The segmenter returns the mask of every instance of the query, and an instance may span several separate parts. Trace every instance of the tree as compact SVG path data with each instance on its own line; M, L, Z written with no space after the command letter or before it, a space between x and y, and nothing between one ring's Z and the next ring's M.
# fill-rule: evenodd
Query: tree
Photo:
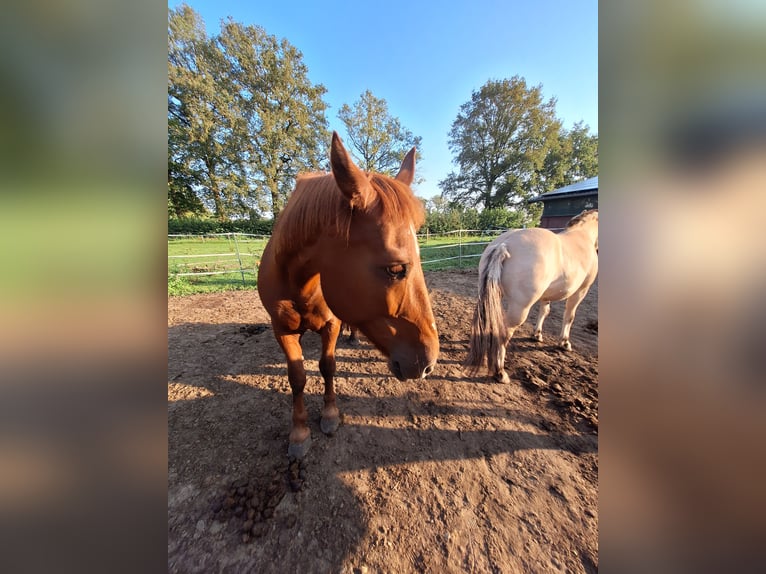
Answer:
M172 190L198 189L212 206L217 217L224 220L231 210L238 187L237 172L231 168L237 163L230 136L232 120L226 91L220 89L215 67L215 45L207 38L202 19L188 6L183 5L169 12L168 33L168 179Z
M453 202L449 202L444 198L439 195L425 201L426 218L425 227L432 233L442 233L462 229L477 229L479 225L479 215L476 209L470 208L466 208Z
M502 208L486 208L478 215L478 228L483 230L494 229L509 229L522 227L524 223L524 214L517 211L512 211Z
M222 23L220 35L208 39L201 18L186 4L169 11L168 32L168 89L169 187L175 191L191 189L202 197L219 219L224 220L233 215L270 212L275 216L279 213L299 171L318 169L324 157L329 136L325 114L327 104L321 99L326 91L323 85L311 85L300 52L285 40L280 40L256 26L244 26L231 20Z
M525 225L539 217L539 207L534 204L528 206L527 201L545 186L544 175L545 160L560 143L561 122L555 117L555 99L543 100L540 86L528 88L524 79L517 77L498 81L491 80L472 94L471 100L462 105L449 133L449 145L459 169L458 173L451 173L439 183L444 195L463 205L478 206L485 208L510 208L525 214Z
M200 199L194 191L193 187L194 183L182 166L173 165L171 157L169 158L168 175L168 212L170 216L181 217L189 215L199 215L203 214L207 211Z
M239 124L235 134L246 181L252 186L251 191L265 190L268 208L276 216L281 210L294 184L295 175L302 171L316 171L325 157L329 135L325 113L327 105L321 98L327 90L321 85L312 85L308 78L308 69L302 61L302 54L286 40L270 36L260 27L242 25L230 20L223 25L217 44L224 56L227 69L226 77L236 98Z
M343 122L346 128L349 148L361 168L366 171L375 171L394 176L397 172L406 153L413 147L420 149L422 138L413 134L401 125L399 119L390 115L386 99L378 99L368 89L352 107L344 103L338 114L338 118ZM418 160L422 161L422 156L418 154Z
M564 185L588 178L598 175L598 135L590 135L588 126L581 121L575 124L572 130L565 134L570 151Z

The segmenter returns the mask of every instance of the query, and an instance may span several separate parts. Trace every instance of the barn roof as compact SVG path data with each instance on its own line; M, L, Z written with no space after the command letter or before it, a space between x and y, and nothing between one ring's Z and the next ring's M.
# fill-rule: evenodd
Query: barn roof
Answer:
M540 195L529 200L529 203L549 200L564 196L570 197L586 195L592 195L598 192L598 176L585 179Z

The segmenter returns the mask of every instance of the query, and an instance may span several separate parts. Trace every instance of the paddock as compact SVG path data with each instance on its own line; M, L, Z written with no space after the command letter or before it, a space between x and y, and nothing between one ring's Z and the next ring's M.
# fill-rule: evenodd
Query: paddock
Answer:
M256 292L246 290L168 298L168 400L169 479L168 490L168 564L170 572L253 571L264 572L476 572L547 571L596 572L598 567L598 282L580 305L571 333L574 351L566 353L556 346L564 303L553 303L540 344L532 339L536 309L511 341L505 366L512 382L502 386L483 374L468 376L463 367L477 293L477 270L425 271L442 348L438 364L428 379L401 382L389 374L385 359L363 338L358 348L339 341L336 382L342 424L335 435L327 438L318 428L323 388L318 368L319 336L306 333L307 406L314 444L303 462L289 464L286 454L291 399L283 356Z

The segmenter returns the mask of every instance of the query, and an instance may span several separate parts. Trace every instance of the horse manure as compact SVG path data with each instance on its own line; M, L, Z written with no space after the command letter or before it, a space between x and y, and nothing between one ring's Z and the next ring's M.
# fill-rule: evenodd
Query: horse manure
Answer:
M298 478L301 474L305 477L302 465L297 462L291 465L281 465L275 469L269 482L260 482L246 478L241 478L231 482L218 499L212 502L210 507L213 519L222 522L228 521L242 534L241 538L244 544L255 538L263 536L268 530L267 520L273 519L275 510L287 492L288 487L295 491L302 487L303 480Z

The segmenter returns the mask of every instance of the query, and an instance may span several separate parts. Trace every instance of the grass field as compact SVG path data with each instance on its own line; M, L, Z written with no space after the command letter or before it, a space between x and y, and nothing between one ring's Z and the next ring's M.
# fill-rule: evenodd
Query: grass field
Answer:
M184 295L194 293L242 289L252 289L256 287L257 266L268 238L258 236L232 235L168 237L168 295ZM178 275L184 273L210 273L207 275Z
M426 242L424 238L420 239L422 267L426 270L435 270L457 268L473 268L478 267L480 257L486 246L498 234L490 235L464 235L448 234L450 235L432 236Z
M260 236L229 235L168 237L168 294L172 296L218 291L256 288L257 266L268 238ZM496 235L453 233L441 235L419 236L423 269L430 270L477 267L480 255L486 246ZM179 275L184 273L210 273L207 275Z

